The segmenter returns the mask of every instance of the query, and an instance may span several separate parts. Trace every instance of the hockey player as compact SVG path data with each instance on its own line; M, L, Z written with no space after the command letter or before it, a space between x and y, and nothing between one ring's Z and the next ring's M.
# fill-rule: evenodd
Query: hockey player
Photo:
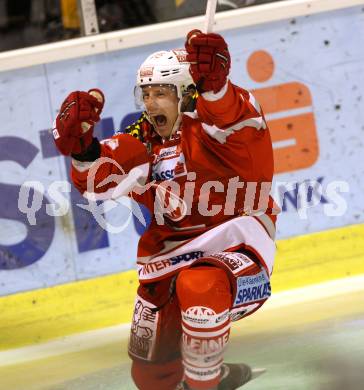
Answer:
M228 78L231 60L227 45L222 36L194 30L188 34L184 49L157 52L148 57L137 72L136 98L145 106L141 118L123 132L101 142L93 136L93 128L102 110L104 97L101 91L72 92L62 105L53 132L57 148L65 155L72 156L72 180L81 193L106 193L123 185L123 181L105 179L119 177L137 178L128 194L149 208L152 216L151 224L139 240L137 266L140 284L138 289L129 344L129 354L132 360L132 378L140 390L203 389L235 389L251 379L252 370L244 364L227 364L223 362L223 355L229 340L231 322L247 316L259 309L271 294L270 283L275 251L274 236L277 211L269 194L273 171L272 145L268 128L258 103L248 91L234 85ZM90 175L94 183L90 191Z

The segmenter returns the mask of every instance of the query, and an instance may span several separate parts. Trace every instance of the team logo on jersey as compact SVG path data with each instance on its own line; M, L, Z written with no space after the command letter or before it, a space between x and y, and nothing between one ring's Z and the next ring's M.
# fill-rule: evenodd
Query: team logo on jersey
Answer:
M161 185L157 186L157 192L158 200L162 206L163 211L164 211L163 215L171 221L176 222L182 220L187 214L188 208L186 202L172 191L171 188Z
M168 192L168 199L166 199L167 204L171 205L172 206L172 210L166 213L166 217L172 221L176 222L182 220L187 214L187 206L185 201L179 197L174 195L172 192Z

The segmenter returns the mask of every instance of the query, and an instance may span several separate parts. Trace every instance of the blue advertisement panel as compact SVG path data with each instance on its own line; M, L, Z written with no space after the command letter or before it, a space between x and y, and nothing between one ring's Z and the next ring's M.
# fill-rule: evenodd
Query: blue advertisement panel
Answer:
M58 154L53 144L51 125L64 98L72 90L102 89L107 97L102 118L96 129L98 137L104 138L130 123L136 114L133 93L136 71L147 55L158 50L181 47L184 41L177 40L163 43L53 63L0 73L0 203L0 295L35 289L122 271L133 268L141 225L132 221L129 202L121 202L105 216L110 224L124 227L113 233L104 230L83 206L86 202L69 184L69 161ZM251 91L262 105L272 135L275 157L276 173L273 194L282 211L278 225L278 238L285 238L363 222L364 161L363 152L364 117L362 95L364 88L364 60L362 53L364 38L364 15L360 6L347 9L223 32L229 46L232 58L231 81ZM33 214L28 211L31 204L37 206ZM20 196L29 203L19 202Z

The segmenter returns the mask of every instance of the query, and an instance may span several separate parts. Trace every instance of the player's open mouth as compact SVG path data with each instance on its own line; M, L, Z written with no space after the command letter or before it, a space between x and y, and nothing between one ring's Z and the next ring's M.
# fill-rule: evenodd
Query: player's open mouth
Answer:
M153 118L155 122L158 127L165 126L167 123L167 119L165 115L156 115L154 116L153 117Z

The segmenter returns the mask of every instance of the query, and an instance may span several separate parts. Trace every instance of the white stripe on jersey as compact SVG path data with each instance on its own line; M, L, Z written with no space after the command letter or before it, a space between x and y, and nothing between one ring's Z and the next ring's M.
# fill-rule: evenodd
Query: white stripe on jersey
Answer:
M264 117L253 117L255 118L250 118L243 121L237 123L225 129L221 129L214 125L210 126L205 123L201 123L203 128L208 135L217 140L220 144L224 144L229 136L237 131L243 130L244 127L253 127L259 130L268 128L263 118Z
M183 259L184 254L203 253L203 257L219 252L225 251L243 244L250 247L258 253L263 261L263 265L269 275L272 272L276 247L274 242L262 225L258 222L256 218L249 216L240 216L223 223L192 239L181 244L177 249L161 254L157 254L153 256L138 257L137 266L140 281L151 280L174 273L175 271L191 265L199 257L187 256Z

